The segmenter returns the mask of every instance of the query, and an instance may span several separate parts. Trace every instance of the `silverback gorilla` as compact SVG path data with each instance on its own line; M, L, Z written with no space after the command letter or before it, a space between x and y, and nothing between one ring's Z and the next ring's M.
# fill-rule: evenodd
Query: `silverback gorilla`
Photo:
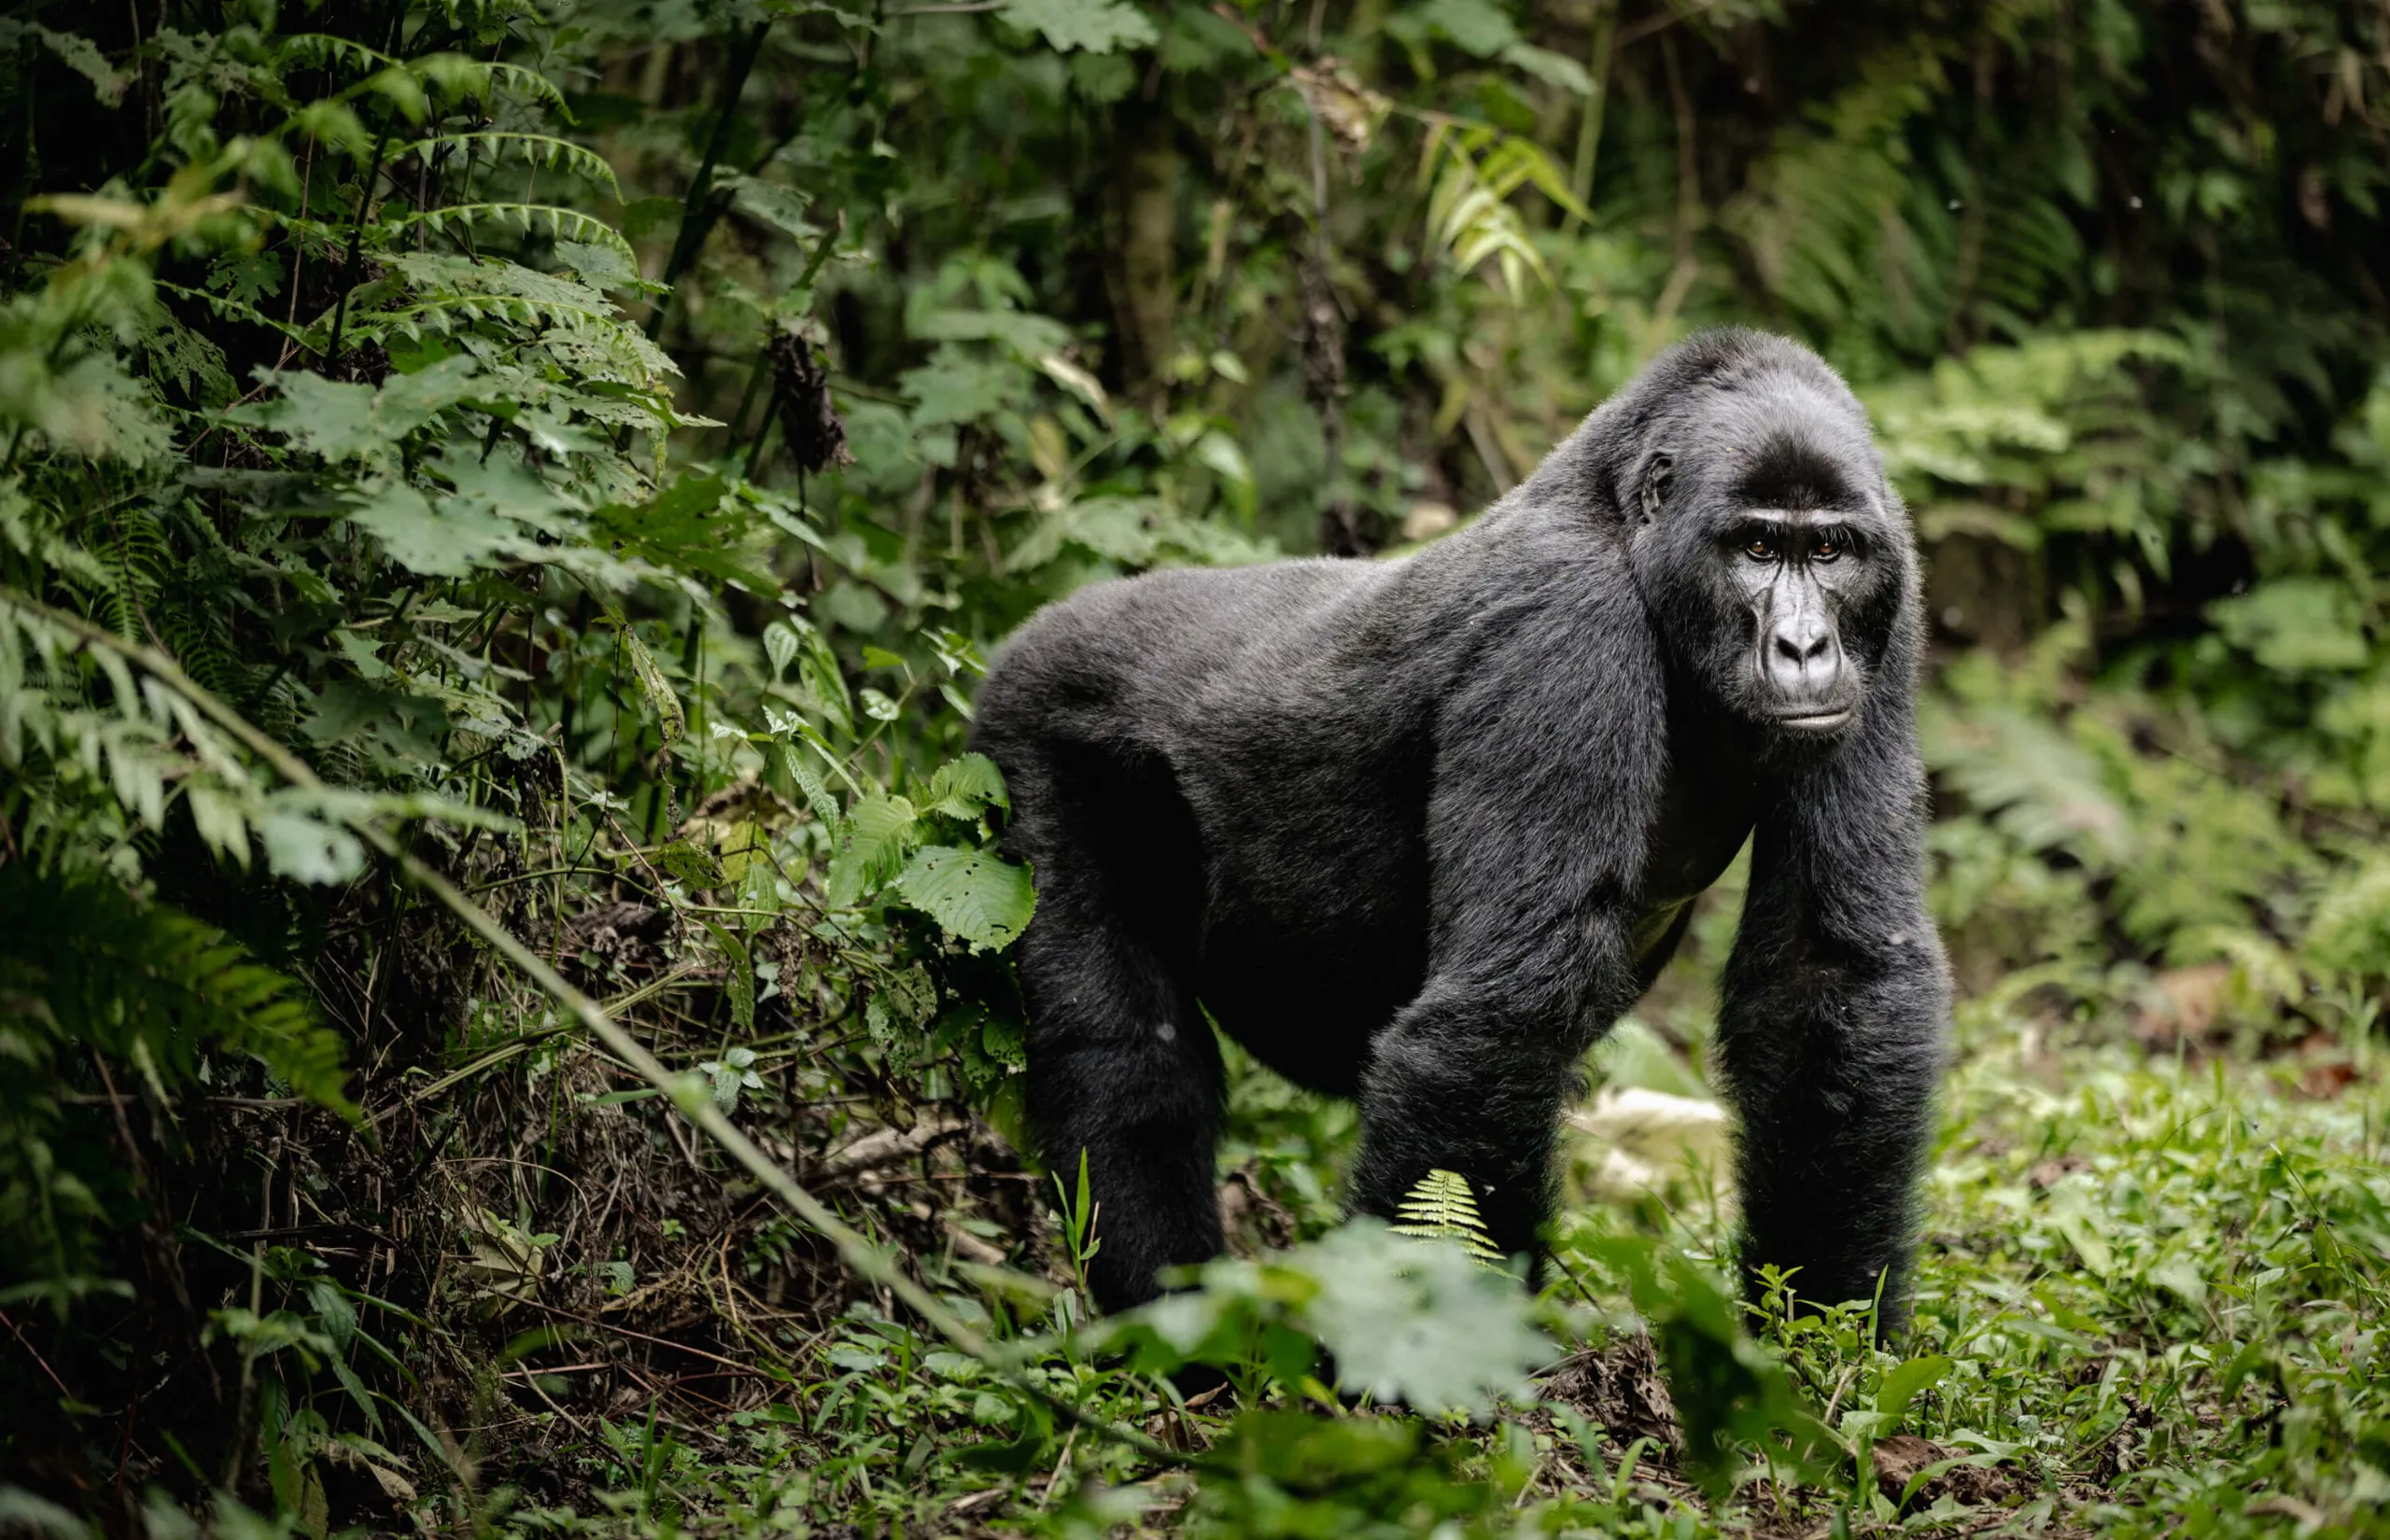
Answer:
M1359 1101L1363 1139L1348 1184L1354 1210L1386 1215L1431 1168L1469 1176L1498 1245L1534 1253L1553 1200L1554 1141L1584 1054L1644 990L1682 937L1694 900L1752 839L1750 887L1725 983L1712 1060L1738 1113L1744 1268L1793 1267L1802 1297L1830 1302L1884 1295L1887 1323L1903 1318L1917 1187L1943 1055L1947 969L1922 899L1923 783L1912 716L1921 641L1917 563L1905 510L1887 483L1862 407L1826 364L1796 343L1744 330L1700 334L1658 358L1470 527L1399 561L1300 560L1238 570L1170 570L1093 586L1039 613L1002 651L980 695L976 739L1009 781L1012 850L1033 863L1039 903L1020 956L1032 1015L1027 1084L1033 1131L1058 1168L1085 1153L1102 1219L1092 1284L1108 1310L1152 1298L1160 1268L1209 1259L1221 1246L1214 1167L1223 1074L1205 1013L1259 1059L1306 1087Z

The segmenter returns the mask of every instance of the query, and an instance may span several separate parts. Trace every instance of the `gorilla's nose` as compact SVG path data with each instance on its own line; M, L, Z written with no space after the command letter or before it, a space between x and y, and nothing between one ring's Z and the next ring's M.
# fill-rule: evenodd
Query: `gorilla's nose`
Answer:
M1834 630L1821 614L1807 609L1774 627L1765 665L1770 681L1791 697L1821 695L1833 685L1839 671L1840 661Z

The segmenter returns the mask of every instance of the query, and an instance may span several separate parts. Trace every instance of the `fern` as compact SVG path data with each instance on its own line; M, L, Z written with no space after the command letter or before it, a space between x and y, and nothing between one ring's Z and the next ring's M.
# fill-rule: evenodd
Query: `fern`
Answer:
M413 156L428 159L443 150L459 152L471 159L483 152L495 161L516 160L533 168L565 169L605 189L610 197L621 201L621 191L612 167L605 159L585 147L548 134L492 130L435 135L412 141L390 151L393 160Z
M95 1238L110 1209L67 1156L64 1081L92 1053L129 1069L162 1106L198 1077L204 1058L223 1054L253 1057L297 1094L350 1118L358 1115L343 1092L342 1044L315 1016L297 983L259 962L223 932L167 905L139 901L112 879L46 875L17 861L0 867L0 1057L9 1064L0 1082L0 1300L39 1297L63 1315L75 1296L108 1286L91 1276Z
M1525 296L1527 273L1547 283L1551 274L1511 197L1523 187L1533 186L1565 212L1590 218L1568 188L1565 177L1537 145L1491 128L1439 119L1432 120L1422 152L1419 181L1428 190L1427 223L1430 237L1461 272L1473 272L1490 259L1496 262L1508 295L1515 301Z
M418 226L442 233L452 227L475 228L489 225L518 225L528 235L544 223L551 237L609 247L635 264L637 255L623 235L603 221L580 211L556 205L516 202L493 201L444 206L401 215L390 227L395 234Z
M1489 1268L1500 1269L1505 1259L1487 1231L1469 1179L1445 1169L1431 1169L1410 1190L1399 1211L1399 1223L1391 1226L1392 1233L1421 1239L1441 1239L1457 1242L1469 1256Z

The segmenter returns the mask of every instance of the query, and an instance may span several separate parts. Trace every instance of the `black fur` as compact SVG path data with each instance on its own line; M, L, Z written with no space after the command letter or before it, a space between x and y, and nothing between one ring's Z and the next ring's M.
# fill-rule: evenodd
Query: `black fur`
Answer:
M1796 1267L1805 1297L1905 1299L1917 1184L1943 1052L1947 971L1922 901L1923 784L1912 727L1921 626L1914 542L1854 398L1821 359L1794 343L1746 331L1703 334L1659 358L1471 527L1398 562L1301 561L1239 570L1172 570L1091 587L1037 615L1003 651L979 698L977 740L1008 777L1014 851L1033 864L1040 904L1021 945L1032 1010L1030 1114L1047 1158L1063 1167L1085 1148L1101 1211L1094 1286L1107 1309L1151 1298L1158 1268L1208 1259L1220 1246L1213 1171L1222 1071L1205 1016L1299 1084L1360 1100L1364 1141L1349 1184L1355 1209L1385 1215L1431 1167L1469 1175L1501 1246L1532 1252L1553 1199L1553 1145L1585 1049L1626 1010L1674 949L1691 903L1756 830L1750 889L1726 982L1716 1063L1740 1114L1746 1265Z

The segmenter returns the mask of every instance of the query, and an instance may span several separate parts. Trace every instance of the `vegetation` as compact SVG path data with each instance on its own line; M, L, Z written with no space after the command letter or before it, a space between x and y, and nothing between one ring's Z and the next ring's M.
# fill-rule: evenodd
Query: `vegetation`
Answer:
M1755 0L466 0L79 7L35 2L0 20L7 284L0 348L0 1530L47 1533L1194 1532L1242 1534L2374 1533L2390 1495L2382 1008L2390 981L2390 11L2310 0L2182 7L2138 0L1827 8ZM1030 875L996 852L1005 789L963 746L981 659L1033 607L1094 579L1160 565L1396 550L1491 500L1667 339L1726 319L1774 326L1820 346L1867 399L1931 561L1934 897L1964 994L1912 1337L1871 1349L1866 1308L1740 1309L1702 1053L1737 882L1706 901L1687 954L1599 1054L1550 1282L1534 1296L1489 1265L1467 1206L1431 1179L1399 1228L1338 1223L1334 1170L1354 1119L1237 1060L1222 1183L1235 1253L1129 1322L1091 1320L1078 1284L1104 1228L1075 1171L1037 1172L1019 1151L1019 997L1005 952L1034 906Z

